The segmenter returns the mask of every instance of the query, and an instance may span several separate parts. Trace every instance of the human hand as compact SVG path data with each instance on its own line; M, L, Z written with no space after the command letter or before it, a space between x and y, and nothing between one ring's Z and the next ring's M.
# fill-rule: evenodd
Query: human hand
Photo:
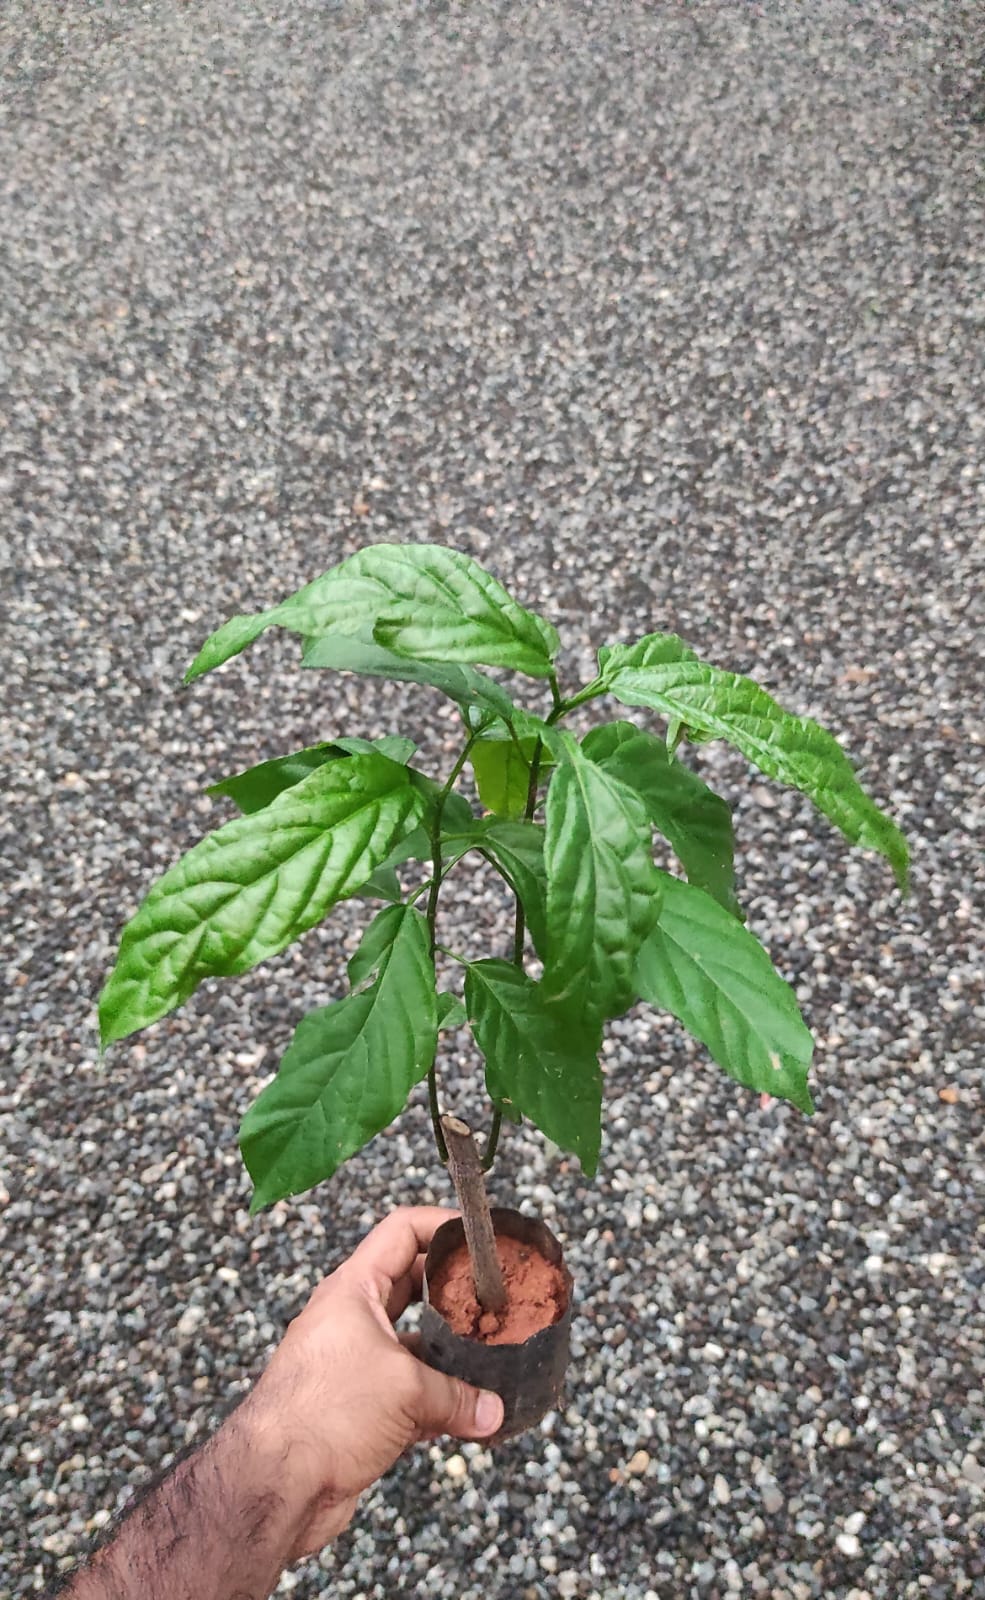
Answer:
M437 1207L398 1208L371 1232L347 1261L321 1283L292 1324L239 1416L253 1434L259 1448L279 1463L277 1491L288 1498L297 1533L292 1560L318 1550L348 1525L360 1496L414 1442L447 1433L463 1439L482 1439L500 1427L504 1410L499 1397L432 1370L415 1357L413 1336L398 1336L393 1325L420 1292L425 1252L436 1227L457 1213Z

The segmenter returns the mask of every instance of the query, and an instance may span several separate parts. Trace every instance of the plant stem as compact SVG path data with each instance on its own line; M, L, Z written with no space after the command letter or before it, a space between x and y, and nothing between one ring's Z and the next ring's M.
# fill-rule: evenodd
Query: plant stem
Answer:
M543 747L542 740L538 738L535 744L530 766L530 774L525 811L525 820L532 820L536 808L541 759ZM524 909L519 895L515 893L515 920L512 958L513 964L523 971L523 955L526 929ZM503 1120L501 1111L495 1107L482 1162L483 1171L490 1170L495 1159ZM561 702L556 696L556 708Z
M492 1120L482 1161L482 1168L483 1172L489 1171L494 1163L503 1118L503 1114L498 1108L494 1108Z
M461 1210L466 1241L471 1261L477 1298L483 1311L498 1312L506 1306L506 1290L496 1248L494 1233L480 1160L470 1126L456 1116L445 1115L440 1120L449 1154L449 1164Z
M478 735L477 731L469 737L435 803L430 837L433 871L426 913L429 936L429 951L433 962L437 949L436 924L438 902L443 875L441 841L441 828L445 803L466 762ZM429 1108L436 1147L442 1163L449 1161L449 1154L442 1128L437 1086L436 1065L434 1059L428 1071L428 1088Z
M585 686L573 696L557 704L545 720L552 725L582 704L606 693L605 687L600 678L596 678L593 682Z

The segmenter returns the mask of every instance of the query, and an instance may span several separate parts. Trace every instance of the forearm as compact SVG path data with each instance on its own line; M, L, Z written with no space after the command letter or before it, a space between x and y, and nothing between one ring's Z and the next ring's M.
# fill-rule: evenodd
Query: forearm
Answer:
M207 1444L186 1459L127 1516L118 1533L58 1592L72 1600L266 1600L294 1553L303 1512L285 1491L289 1477L284 1448L265 1426L263 1417L248 1400Z

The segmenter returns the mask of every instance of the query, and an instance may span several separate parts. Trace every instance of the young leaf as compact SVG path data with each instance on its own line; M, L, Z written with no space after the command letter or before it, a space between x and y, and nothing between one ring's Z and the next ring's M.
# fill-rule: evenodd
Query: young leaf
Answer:
M100 1030L104 1046L156 1020L186 1000L205 977L242 974L283 949L322 918L335 903L359 889L418 820L424 806L406 768L376 753L323 765L256 813L234 819L197 844L155 884L123 932L117 961L99 1000Z
M906 890L909 854L902 833L861 788L849 760L833 736L812 720L786 713L762 688L747 678L709 666L695 658L675 636L653 635L631 647L616 646L599 652L600 674L606 688L625 704L653 708L705 738L723 738L734 745L763 772L805 793L850 841L878 851L891 863L901 890Z
M475 849L488 858L506 879L523 906L527 925L537 953L543 958L547 947L546 920L546 876L544 864L544 829L542 825L524 821L512 823L493 818L478 820L472 818L467 826L441 834L442 856L445 867L458 860L470 850ZM426 859L430 851L430 844L420 857Z
M787 1099L804 1112L814 1110L806 1081L814 1043L802 1019L794 993L773 967L768 955L753 935L701 889L661 872L663 891L659 920L640 950L635 967L638 992L645 1001L672 1012L694 1036L704 1043L715 1060L741 1085Z
M272 609L259 615L234 617L208 639L185 677L188 682L236 655L269 627L277 624L311 638L333 633L368 635L386 649L427 662L458 662L503 667L537 677L548 677L559 640L553 627L512 600L502 585L469 557L442 546L427 544L378 544L361 550Z
M388 735L372 741L347 737L303 749L288 756L268 760L209 786L205 793L231 799L243 814L251 814L267 805L287 788L292 787L320 766L353 754L379 753L404 765L417 748L410 739Z
M405 906L395 906L378 913L349 967L353 985L373 980L368 988L309 1014L300 1023L275 1078L246 1113L240 1132L241 1151L255 1186L251 1212L286 1196L299 1193L330 1177L344 1161L390 1123L404 1107L411 1088L427 1073L436 1052L438 1021L433 965L428 954L428 927L419 913Z
M735 896L734 841L731 811L727 804L670 752L664 742L648 731L622 720L592 730L581 743L585 754L611 775L634 790L642 798L650 820L672 846L692 882L709 892L724 908L742 920L742 913Z
M542 959L547 955L547 884L544 856L545 828L532 822L509 822L493 820L480 825L480 848L501 869L521 903L534 947Z
M528 737L521 740L481 738L473 745L470 758L480 799L489 811L507 820L515 820L522 817L526 808L531 774L531 763L538 739Z
M568 734L557 745L563 757L552 777L547 796L544 858L547 878L546 951L543 981L545 994L593 1019L619 1015L634 1001L633 965L640 946L655 922L659 908L659 880L652 856L650 825L638 794L591 762Z
M453 790L444 797L442 804L442 829L448 833L469 831L476 820L471 807L464 797ZM424 801L423 822L430 835L434 819L435 809L442 794L442 786L426 775L412 768L409 779ZM430 842L420 859L430 859Z
M440 992L437 997L437 1007L438 1027L439 1031L453 1030L467 1023L467 1015L463 1002L457 995L449 992Z
M335 632L305 641L301 665L306 668L345 671L394 681L418 683L436 688L464 707L471 707L483 715L494 714L510 721L517 712L511 699L497 683L473 667L451 663L420 661L388 649L373 641L372 634L349 635Z
M367 900L381 899L394 904L402 900L402 891L399 880L392 866L384 864L371 874L354 894L354 898Z
M588 1177L594 1175L597 1166L601 1132L601 1074L597 1058L601 1029L587 1030L562 1007L549 1001L539 986L512 964L499 960L484 960L468 965L465 984L465 1001L472 1030L486 1063L486 1084L492 1100L522 1113L563 1149L575 1152Z

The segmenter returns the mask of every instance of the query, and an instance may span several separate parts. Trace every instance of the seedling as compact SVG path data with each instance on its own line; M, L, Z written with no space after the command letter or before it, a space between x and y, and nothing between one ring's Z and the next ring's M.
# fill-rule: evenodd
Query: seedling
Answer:
M437 779L415 768L411 739L334 737L214 783L208 793L231 801L242 812L199 842L153 886L123 933L118 958L99 1002L103 1045L124 1038L181 1005L205 978L238 976L283 950L345 899L382 900L350 962L348 995L303 1017L274 1077L244 1116L239 1143L254 1186L253 1210L321 1183L402 1111L414 1086L426 1078L435 1143L446 1159L436 1062L440 1030L467 1022L483 1060L491 1111L483 1165L493 1161L503 1119L528 1119L593 1175L602 1132L602 1081L598 1058L604 1025L640 1000L673 1013L739 1084L813 1110L807 1080L813 1045L793 993L745 924L737 897L730 807L676 754L681 741L727 740L764 773L805 793L852 843L877 850L906 887L908 850L900 831L863 790L838 742L814 721L786 712L754 681L704 663L673 633L601 648L595 678L572 690L559 681L557 632L472 560L444 546L380 544L363 549L268 612L234 617L208 639L186 675L191 682L231 659L274 625L302 636L302 667L429 685L454 700L461 713L461 748L447 775ZM438 920L441 899L465 864L479 858L501 876L516 899L511 956L477 959L443 945ZM575 735L570 718L603 696L663 718L665 735L623 718ZM521 708L483 667L519 672L546 688L542 715ZM435 954L453 957L463 994L436 989ZM470 763L483 811L479 816L455 786Z

